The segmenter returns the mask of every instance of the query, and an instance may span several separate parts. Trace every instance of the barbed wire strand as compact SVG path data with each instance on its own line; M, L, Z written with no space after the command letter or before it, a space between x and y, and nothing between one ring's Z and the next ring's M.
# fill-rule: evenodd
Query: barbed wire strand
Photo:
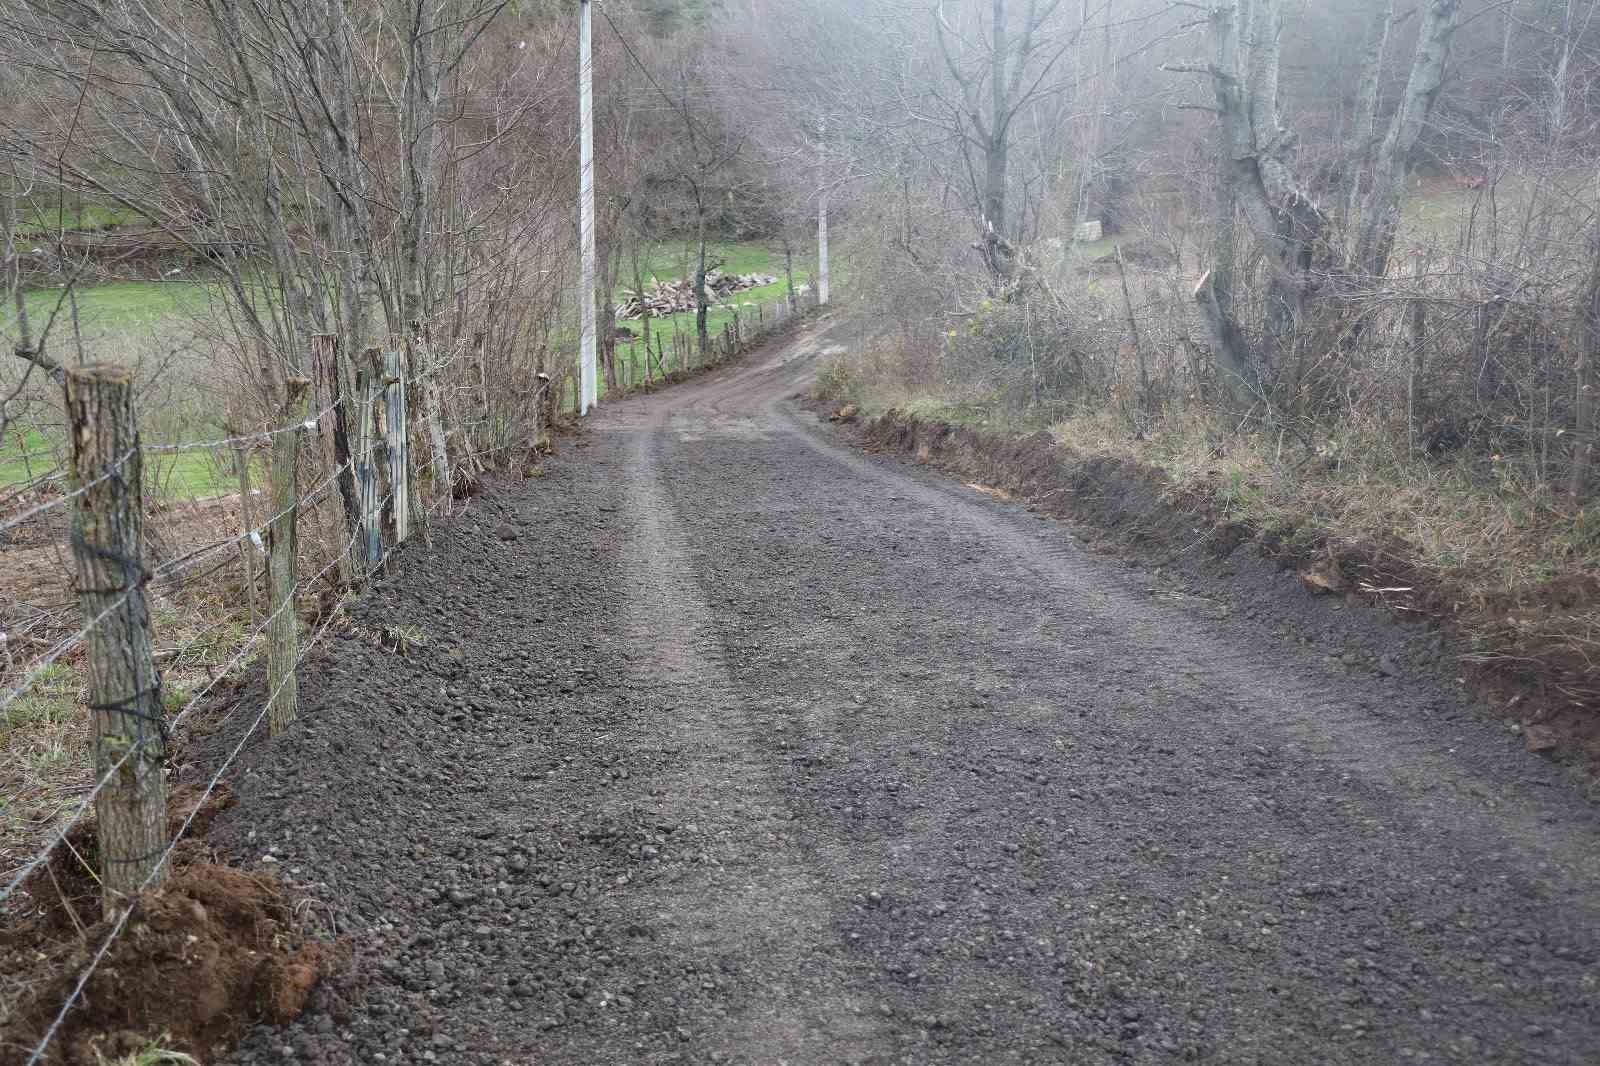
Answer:
M27 692L38 678L66 653L79 644L107 617L126 604L133 594L133 590L129 590L118 600L73 634L63 639L33 665L17 685L7 690L0 700L0 711L4 711L12 702Z
M167 725L167 729L175 729L195 708L198 704L221 680L227 676L257 642L282 611L294 605L296 593L314 584L335 567L340 561L355 545L365 531L357 530L346 544L343 550L335 555L323 568L310 578L297 580L283 603L267 617L245 641L234 655L201 690L194 694L185 706ZM47 861L56 848L82 819L90 804L105 787L111 778L136 751L130 747L101 777L81 800L77 808L64 825L59 828L54 839L31 860L20 869L0 892L0 904L8 899L35 869ZM1 709L23 693L46 668L74 645L84 639L94 626L119 607L126 603L132 591L114 604L76 634L66 640L52 652L48 659L38 664L17 688L13 689L0 705ZM110 945L126 920L124 915L82 978L43 1040L30 1059L29 1064L35 1062L58 1028L60 1023L86 983L94 968L104 956ZM38 512L60 504L80 494L114 474L134 451L130 450L117 460L112 470L93 482L60 499L13 520L9 525L14 525ZM343 464L319 486L313 490L313 494L320 491L343 474L345 467L353 465L353 459ZM426 374L416 375L409 379L400 379L405 381L417 382L448 365L448 360L438 364ZM259 532L259 529L247 532L222 545L214 545L213 550L239 543L250 536L250 532ZM268 436L299 429L306 424L302 422L271 432ZM379 503L380 509L393 499L394 494L391 490ZM337 407L340 403L335 403L319 413L318 418ZM158 862L157 871L171 851L170 847ZM290 509L286 509L265 523L270 524ZM204 633L193 638L184 648L192 646ZM376 443L366 458L370 458L376 451ZM296 668L304 657L303 653L296 661ZM214 447L230 441L224 441L209 445ZM276 696L276 691L268 698L268 707L272 698ZM10 527L0 525L0 531ZM220 770L218 777L213 779L213 787L220 774ZM307 644L307 651L313 645ZM194 448L206 445L193 445ZM232 440L248 438L230 438ZM293 506L299 506L299 500ZM261 720L259 715L256 724ZM320 639L320 631L316 638ZM262 716L267 712L264 708ZM186 820L184 828L189 824ZM212 629L220 628L213 625ZM153 446L159 449L163 446ZM176 837L172 846L177 842Z
M91 489L119 474L124 463L135 454L136 449L130 449L111 464L110 469L92 481L75 489L70 492L39 505L0 523L0 533L17 526L40 514L67 503L86 493Z
M263 533L275 522L293 510L320 502L322 494L340 478L346 470L353 468L354 458L337 466L331 474L292 503L275 514L262 520L252 528L232 537L192 551L164 564L152 573L152 579L164 578L172 574L179 566L216 551L232 547Z
M224 775L266 718L273 700L296 674L300 665L332 626L337 616L329 618L303 646L290 672L268 696L260 712L216 771L171 841L157 859L156 864L137 891L142 892L151 885L166 865L179 844L184 838L205 802L215 790ZM117 919L27 1061L26 1066L34 1066L38 1063L93 975L132 916L135 907L131 901L120 912Z
M283 434L309 428L308 423L317 423L324 416L334 411L345 402L341 399L299 422L278 428L207 441L189 442L168 442L143 445L144 450L168 453L193 450L214 449L232 445L274 438Z
M23 499L28 493L39 489L50 483L65 479L69 475L65 469L58 466L45 473L32 477L25 481L14 481L6 485L4 494L0 494L0 509L6 508L15 501Z
M179 662L188 651L220 626L213 626L198 632L182 644L171 650L161 650L155 653L162 659L175 663ZM199 580L229 564L230 559L223 559L200 573L185 573L179 576L188 579ZM340 555L334 557L336 561L348 555L363 533L360 529L346 543ZM219 545L212 545L213 549L241 543L248 538L248 534ZM393 498L392 492L385 496L379 507ZM319 578L327 573L329 568L325 567L317 576ZM192 553L188 558L192 558L196 553ZM173 565L184 560L177 560Z
M295 594L318 581L339 563L343 554L337 554L311 578L297 580L285 602L267 616L245 640L239 649L198 692L193 695L183 708L166 726L170 732L184 721L203 698L233 670L265 633L275 619L295 602ZM115 774L139 749L131 746L94 784L65 823L57 831L53 839L18 871L0 892L0 903L4 903L33 871L46 862L51 854L83 817L89 806ZM362 534L360 530L346 543L345 554L353 547ZM381 502L386 503L393 495L392 491Z
M172 576L177 567L211 553L235 546L265 531L271 524L294 508L318 502L318 496L331 486L354 461L343 464L331 475L311 491L310 495L265 520L262 524L238 536L191 552L151 573L150 580L154 581ZM126 595L90 623L63 641L31 669L26 677L0 699L0 711L21 696L57 660L74 646L88 636L96 624L128 601ZM180 655L219 626L213 626L203 630L171 655Z
M20 682L0 696L0 710L4 710L8 705L25 693L42 674L62 656L88 636L99 622L125 604L130 596L125 595L74 634L64 639L33 666ZM311 491L309 495L268 518L259 526L231 539L188 554L151 573L151 581L169 576L177 566L210 552L237 545L266 530L273 523L297 507L316 502L316 497L334 483L355 460L349 460ZM0 894L0 902L6 897Z

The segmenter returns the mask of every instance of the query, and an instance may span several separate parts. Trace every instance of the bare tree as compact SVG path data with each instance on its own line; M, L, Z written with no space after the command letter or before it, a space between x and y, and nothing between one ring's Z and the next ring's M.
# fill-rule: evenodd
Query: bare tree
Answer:
M1382 277L1387 271L1416 146L1430 118L1442 86L1451 43L1460 21L1461 0L1426 0L1417 48L1400 106L1394 116L1375 163L1369 189L1362 202L1359 230L1353 259L1358 271L1372 277Z
M1062 91L1071 84L1060 69L1068 61L1082 27L1070 30L1053 23L1061 0L1028 0L1019 26L1014 27L1007 0L991 0L988 22L981 29L975 20L958 17L953 23L942 1L934 9L935 37L952 90L934 84L930 90L960 146L979 211L985 259L997 277L1010 277L1014 263L1013 229L1007 214L1013 132L1020 112L1043 97ZM969 156L974 149L982 155L982 179Z

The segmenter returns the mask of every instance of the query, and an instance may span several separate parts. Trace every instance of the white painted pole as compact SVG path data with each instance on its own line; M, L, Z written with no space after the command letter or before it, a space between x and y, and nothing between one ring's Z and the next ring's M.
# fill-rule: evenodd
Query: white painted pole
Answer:
M595 289L596 269L593 144L592 26L590 0L580 0L579 51L579 98L581 129L580 142L580 215L581 273L579 300L581 325L580 348L580 415L586 415L597 400L596 348L597 318Z
M825 144L826 130L824 117L820 124L821 138L819 142L819 177L818 248L819 263L818 270L818 304L823 307L829 303L828 193L828 181L825 162Z

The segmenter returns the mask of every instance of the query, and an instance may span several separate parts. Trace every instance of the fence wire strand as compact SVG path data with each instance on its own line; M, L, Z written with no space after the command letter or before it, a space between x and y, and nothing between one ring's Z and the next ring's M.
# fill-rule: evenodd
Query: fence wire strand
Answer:
M267 717L273 701L291 679L296 677L300 665L331 628L338 616L335 612L303 643L291 668L276 688L265 699L261 710L210 779L206 787L168 845L159 856L153 869L139 887L140 893L148 888L166 866L179 843L183 840L196 817L225 774ZM27 1066L36 1066L93 975L132 916L135 908L131 900L129 905L122 908L112 927L79 977L72 990L27 1061ZM336 560L307 583L313 583L338 561ZM292 594L286 601L286 605L294 603ZM192 699L185 713L196 704ZM171 723L175 728L182 715Z
M169 730L175 730L213 688L229 675L266 633L271 624L284 610L292 607L299 592L313 585L339 564L341 554L350 552L362 534L360 530L346 544L343 553L337 554L320 570L309 578L297 580L288 597L251 632L238 650L166 725ZM55 849L84 817L88 808L114 775L136 751L130 748L97 780L47 846L42 849L17 872L0 891L0 904L4 903L20 886L32 872L47 861ZM382 499L386 504L392 497L392 492ZM92 628L98 618L84 632Z
M179 827L138 890L146 890L167 867L179 843L185 838L200 810L268 716L273 702L341 616L337 609L299 646L293 666L266 697L259 712L211 777L198 801ZM238 668L254 650L284 610L294 611L298 595L314 586L346 559L370 530L360 525L340 550L313 576L297 579L282 602L245 637L235 652L165 725L175 730L196 710L213 689ZM81 822L91 805L137 749L131 748L106 769L80 799L70 816L54 831L48 844L18 869L0 892L0 905L10 898L38 868L45 864ZM239 535L190 552L158 568L150 578L169 577L196 560L237 545L256 536L299 507L315 503L325 491L348 472L355 472L358 458L353 456L291 505ZM27 1061L28 1066L38 1063L130 920L135 908L131 900L120 911ZM361 405L360 418L372 417L365 401L376 397L372 393L358 401L352 397L336 402L305 421L273 430L200 442L144 445L149 452L172 452L221 448L268 439L314 425L346 401ZM133 589L35 662L19 684L0 698L0 710L28 691L45 671L69 651L83 642L103 620L125 605L135 593ZM131 449L93 482L4 521L0 533L77 498L117 473L134 453ZM436 360L426 373L400 377L401 384L416 385L453 365L461 352ZM180 655L202 638L223 628L215 623L190 639L176 654ZM368 463L384 445L380 433L371 450L358 461ZM396 498L395 488L376 502L379 513Z
M146 451L169 453L197 450L210 450L263 440L269 440L284 434L307 429L343 404L340 399L300 422L274 429L239 435L209 441L189 442L172 442L149 444L143 446Z
M114 461L106 472L92 481L69 492L7 519L0 523L0 534L21 524L36 516L68 503L83 495L91 489L108 480L119 475L123 466L135 453L137 449L130 449Z
M324 492L338 480L346 471L354 468L354 459L350 459L338 466L330 475L288 506L238 535L194 550L164 564L152 573L152 580L170 576L181 566L220 550L233 547L264 533L277 521L296 509L310 506L320 502Z
M43 674L65 654L84 641L104 619L125 605L134 593L130 590L75 633L65 638L34 663L19 683L0 696L0 711L4 711L12 702L24 695ZM0 901L4 901L4 894L0 894Z

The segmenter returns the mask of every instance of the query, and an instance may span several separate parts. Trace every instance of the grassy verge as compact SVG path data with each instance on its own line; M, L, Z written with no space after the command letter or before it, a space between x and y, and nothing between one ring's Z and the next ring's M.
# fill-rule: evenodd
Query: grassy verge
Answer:
M1526 480L1510 465L1468 455L1436 459L1398 449L1378 430L1350 424L1326 436L1311 455L1293 441L1225 431L1216 417L1197 409L1171 411L1136 434L1113 412L1050 419L1006 414L977 391L909 389L827 365L818 378L824 400L855 403L867 419L893 409L897 418L961 426L1013 440L1043 431L1055 440L1060 462L1074 470L1111 464L1157 486L1164 505L1188 519L1183 525L1228 529L1325 576L1342 592L1407 614L1429 617L1455 637L1462 667L1479 680L1481 693L1523 723L1552 724L1573 739L1567 749L1600 761L1600 507L1576 505L1549 485Z

